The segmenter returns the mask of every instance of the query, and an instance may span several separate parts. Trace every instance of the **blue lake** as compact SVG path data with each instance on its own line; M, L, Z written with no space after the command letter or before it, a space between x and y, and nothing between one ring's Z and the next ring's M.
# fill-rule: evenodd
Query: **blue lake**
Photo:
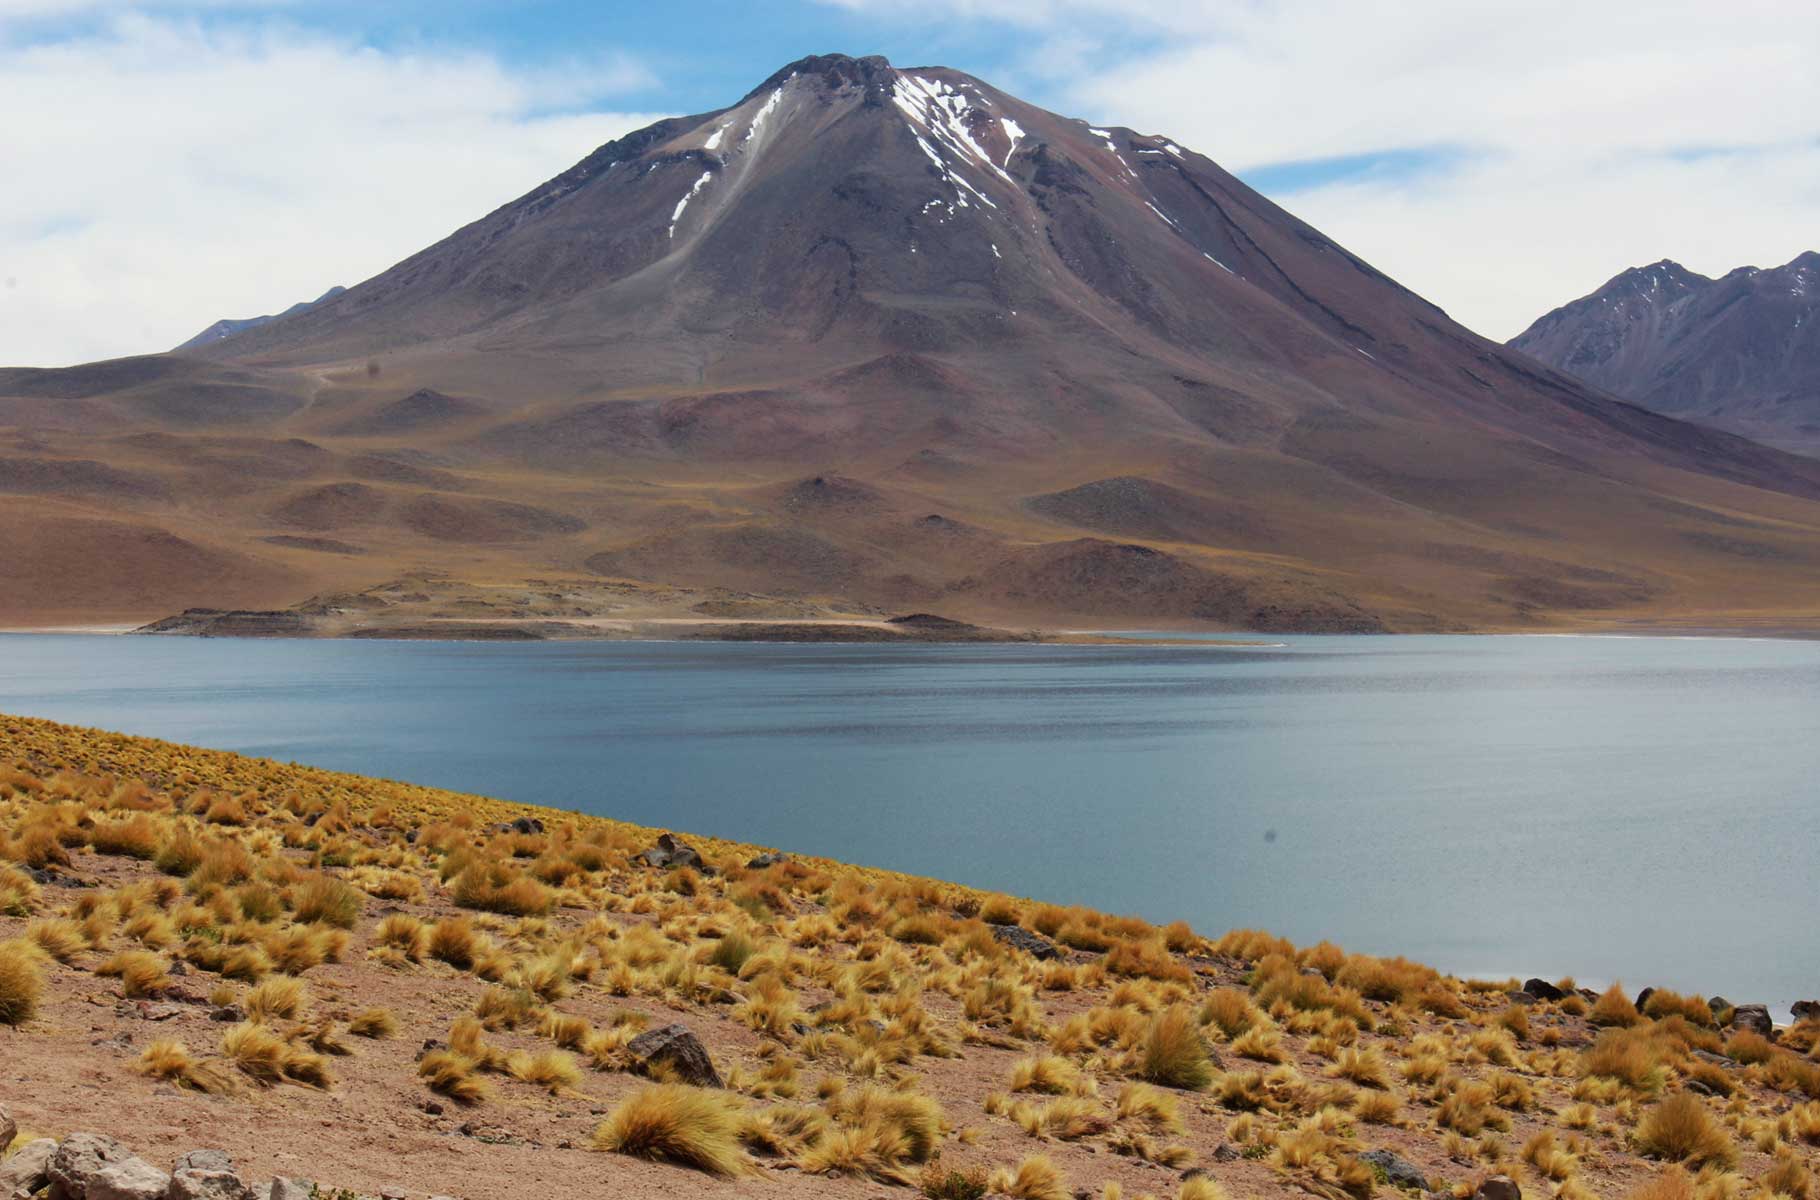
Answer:
M1770 640L1504 637L1289 637L1279 647L903 647L656 643L461 644L0 635L0 710L620 817L1164 920L1184 917L1204 932L1260 926L1302 942L1330 938L1352 949L1409 956L1459 973L1542 975L1676 987L1776 1005L1819 996L1820 643Z

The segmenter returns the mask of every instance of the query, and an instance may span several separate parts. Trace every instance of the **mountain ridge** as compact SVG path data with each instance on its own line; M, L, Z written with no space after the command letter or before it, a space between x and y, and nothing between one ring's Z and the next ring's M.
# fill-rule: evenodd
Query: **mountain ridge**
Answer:
M1778 268L1739 267L1713 279L1667 259L1620 273L1596 291L1542 316L1508 345L1586 381L1656 411L1721 428L1804 454L1820 453L1820 333L1816 333L1820 302L1820 253L1808 250Z
M228 597L164 579L130 614L148 620L185 607L263 608L439 572L472 581L593 580L647 603L769 606L794 616L932 611L985 624L1451 629L1653 622L1690 613L1798 623L1820 574L1820 464L1625 403L1482 337L1172 138L1058 116L952 69L823 55L796 60L725 108L661 121L596 148L567 170L330 300L189 351L55 372L0 371L0 431L20 457L101 462L117 475L57 464L0 504L160 529L244 563L250 585ZM1756 563L1757 584L1736 586L1741 555ZM531 591L527 616L563 614ZM65 593L37 589L53 612L68 611ZM810 480L844 479L838 503ZM80 545L37 549L52 566ZM611 615L590 583L589 616Z

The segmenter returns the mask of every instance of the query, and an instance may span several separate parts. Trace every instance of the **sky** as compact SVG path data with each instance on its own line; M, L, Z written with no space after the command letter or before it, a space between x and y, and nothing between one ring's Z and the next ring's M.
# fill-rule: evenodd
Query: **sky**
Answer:
M1502 340L1627 267L1670 257L1704 274L1779 264L1820 245L1820 32L1811 0L1385 0L832 0L670 0L666 4L541 0L0 0L0 365L53 366L170 348L220 317L256 316L370 276L571 165L599 144L660 117L728 105L785 63L814 52L882 53L899 65L952 65L1056 112L1168 136L1203 153L1482 334Z

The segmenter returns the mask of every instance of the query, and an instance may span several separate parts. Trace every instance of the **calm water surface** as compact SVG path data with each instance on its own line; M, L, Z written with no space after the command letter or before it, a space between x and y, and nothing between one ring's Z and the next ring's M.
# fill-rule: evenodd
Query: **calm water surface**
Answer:
M1184 917L1204 932L1259 925L1303 942L1328 937L1356 950L1407 955L1456 972L1614 978L1775 1003L1820 996L1817 877L1820 855L1820 642L1484 637L1295 637L1280 647L866 647L705 644L472 644L216 640L0 635L0 710L621 817L1165 920Z

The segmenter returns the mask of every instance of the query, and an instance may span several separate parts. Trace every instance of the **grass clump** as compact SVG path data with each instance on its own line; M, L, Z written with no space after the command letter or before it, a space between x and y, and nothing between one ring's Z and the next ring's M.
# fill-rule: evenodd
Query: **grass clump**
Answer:
M315 875L297 886L293 899L293 917L300 923L321 923L344 929L352 929L360 917L364 903L361 893L341 880L327 875Z
M749 1162L738 1140L739 1112L736 1102L722 1095L681 1084L659 1084L641 1089L616 1106L593 1134L594 1149L682 1165L716 1176L736 1177L749 1171Z
M173 1083L180 1087L212 1094L228 1094L236 1090L232 1078L216 1066L196 1061L182 1042L175 1039L161 1039L151 1043L141 1055L134 1068L142 1074Z

